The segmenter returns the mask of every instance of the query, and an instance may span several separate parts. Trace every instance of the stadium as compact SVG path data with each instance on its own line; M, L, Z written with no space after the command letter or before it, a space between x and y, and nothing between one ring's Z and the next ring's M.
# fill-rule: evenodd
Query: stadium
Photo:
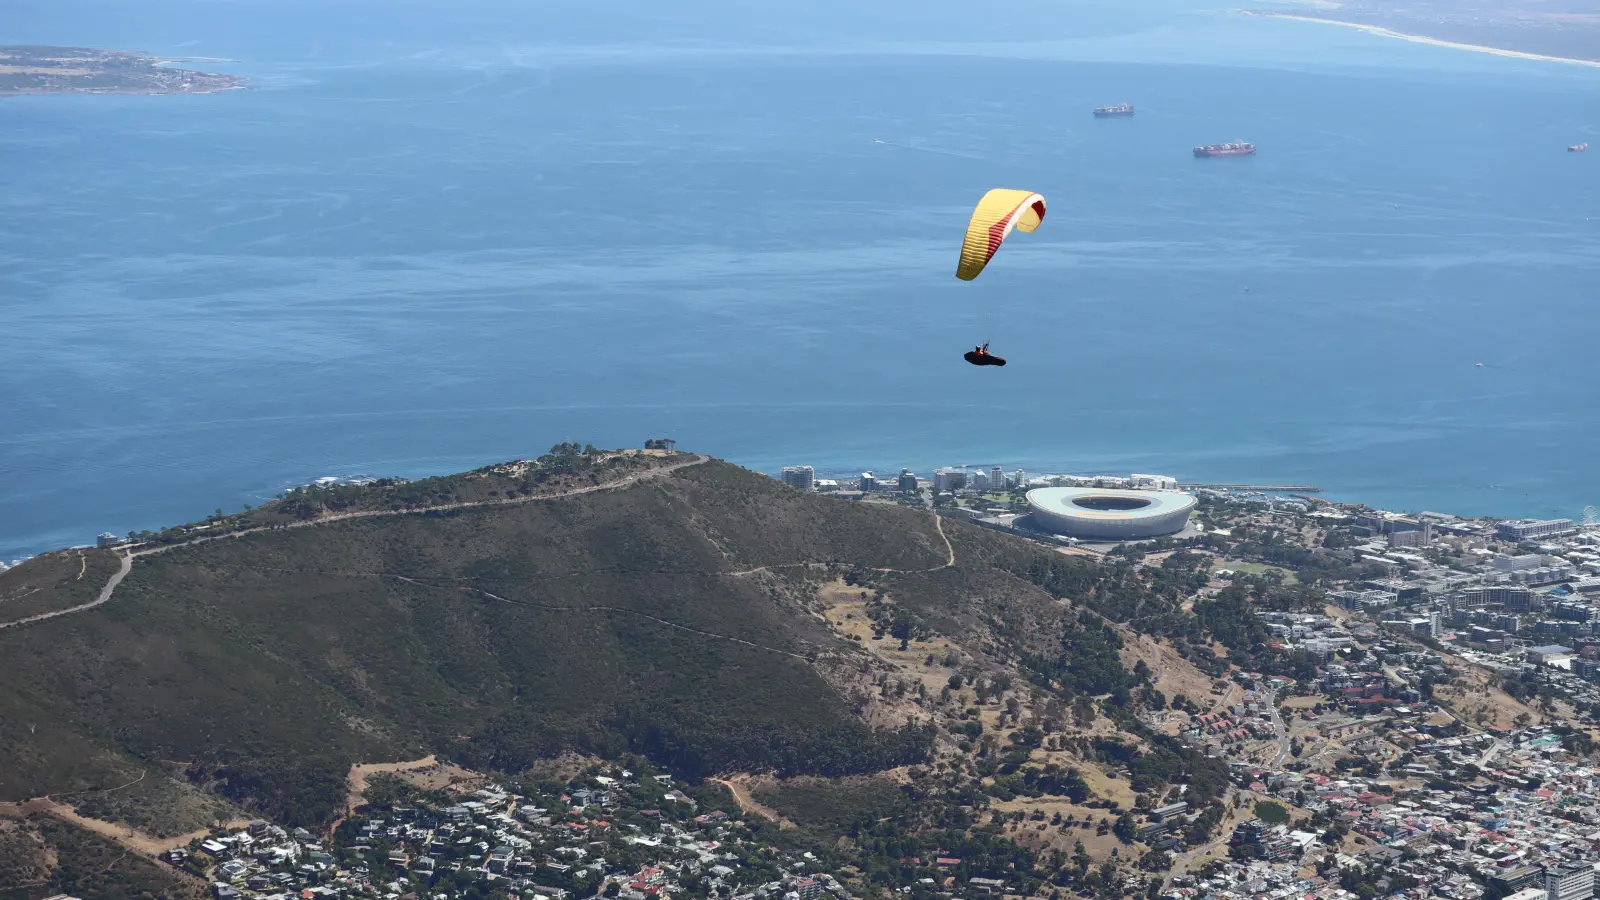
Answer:
M1026 495L1034 527L1044 531L1090 541L1119 541L1145 539L1178 533L1183 530L1197 501L1192 495L1176 491L1147 491L1069 487L1031 489Z

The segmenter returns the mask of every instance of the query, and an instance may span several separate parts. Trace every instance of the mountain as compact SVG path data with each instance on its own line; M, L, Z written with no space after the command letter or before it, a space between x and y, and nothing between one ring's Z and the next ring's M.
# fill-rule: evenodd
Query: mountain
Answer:
M847 503L797 492L758 474L706 459L656 460L637 471L603 467L519 491L515 466L409 485L389 483L299 493L248 515L185 530L187 538L256 527L242 536L183 543L175 531L136 550L130 570L104 605L0 631L0 716L31 727L0 735L0 801L103 787L165 760L239 802L294 823L324 822L339 810L346 770L357 760L410 759L434 751L476 767L513 770L567 749L605 755L633 749L693 776L732 769L839 776L917 762L929 752L932 734L925 725L869 728L839 685L866 654L836 636L814 610L816 585L857 569L903 580L908 609L923 597L928 616L949 630L982 611L948 598L1031 590L1041 610L1053 606L1047 593L992 565L1011 562L999 538L891 504ZM56 554L7 574L8 583L47 568L63 608L81 604L110 567L107 553ZM55 597L39 590L24 611L35 615ZM488 503L397 515L414 506ZM972 562L948 568L952 549Z
M932 817L949 804L1052 794L1090 805L1184 782L1197 809L1225 791L1223 768L1142 725L1139 712L1165 703L1154 684L1185 668L1201 686L1211 682L1171 650L1159 675L1134 660L1134 631L1194 638L1175 649L1214 666L1210 634L1181 606L1207 579L1190 565L1101 564L933 514L916 499L852 502L804 492L721 461L683 453L606 452L565 444L546 456L434 479L304 487L258 509L141 536L131 548L50 553L0 575L0 774L0 816L23 817L47 803L57 818L138 829L146 855L243 814L321 828L345 812L352 764L435 757L479 771L516 772L558 754L641 755L689 780L760 773L763 795L812 833L880 809L906 808ZM918 781L900 801L891 781L859 781L891 770Z

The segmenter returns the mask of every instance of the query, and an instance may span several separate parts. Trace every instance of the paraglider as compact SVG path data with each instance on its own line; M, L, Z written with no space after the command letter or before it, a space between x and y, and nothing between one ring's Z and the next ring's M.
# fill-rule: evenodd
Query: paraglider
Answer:
M987 192L977 205L970 219L959 257L957 276L960 280L971 281L981 273L1014 228L1030 234L1039 226L1046 212L1045 200L1042 195L1022 190L994 189Z
M1028 191L1009 189L991 189L979 201L970 219L961 249L956 276L963 281L972 281L984 270L1005 239L1015 228L1029 234L1038 227L1045 215L1046 203L1042 195ZM962 355L968 363L978 366L1006 366L1006 360L990 353L987 342Z
M988 348L988 342L964 354L964 359L971 364L979 366L1003 366L1007 364L1005 359L989 353Z

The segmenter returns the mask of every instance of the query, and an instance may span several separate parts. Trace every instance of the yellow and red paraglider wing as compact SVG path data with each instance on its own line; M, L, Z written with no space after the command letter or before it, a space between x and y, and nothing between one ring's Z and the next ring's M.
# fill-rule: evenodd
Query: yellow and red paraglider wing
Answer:
M1026 233L1034 231L1042 221L1046 211L1045 200L1042 195L1022 190L994 189L987 192L977 205L971 217L963 243L958 264L957 277L962 280L972 280L980 274L1014 227Z

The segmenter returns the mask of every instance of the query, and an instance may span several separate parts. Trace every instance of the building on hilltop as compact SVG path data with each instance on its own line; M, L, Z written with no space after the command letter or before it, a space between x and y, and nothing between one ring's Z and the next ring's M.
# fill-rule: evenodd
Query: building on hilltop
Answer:
M787 466L782 469L781 480L786 484L799 490L810 491L815 487L815 472L813 466Z

